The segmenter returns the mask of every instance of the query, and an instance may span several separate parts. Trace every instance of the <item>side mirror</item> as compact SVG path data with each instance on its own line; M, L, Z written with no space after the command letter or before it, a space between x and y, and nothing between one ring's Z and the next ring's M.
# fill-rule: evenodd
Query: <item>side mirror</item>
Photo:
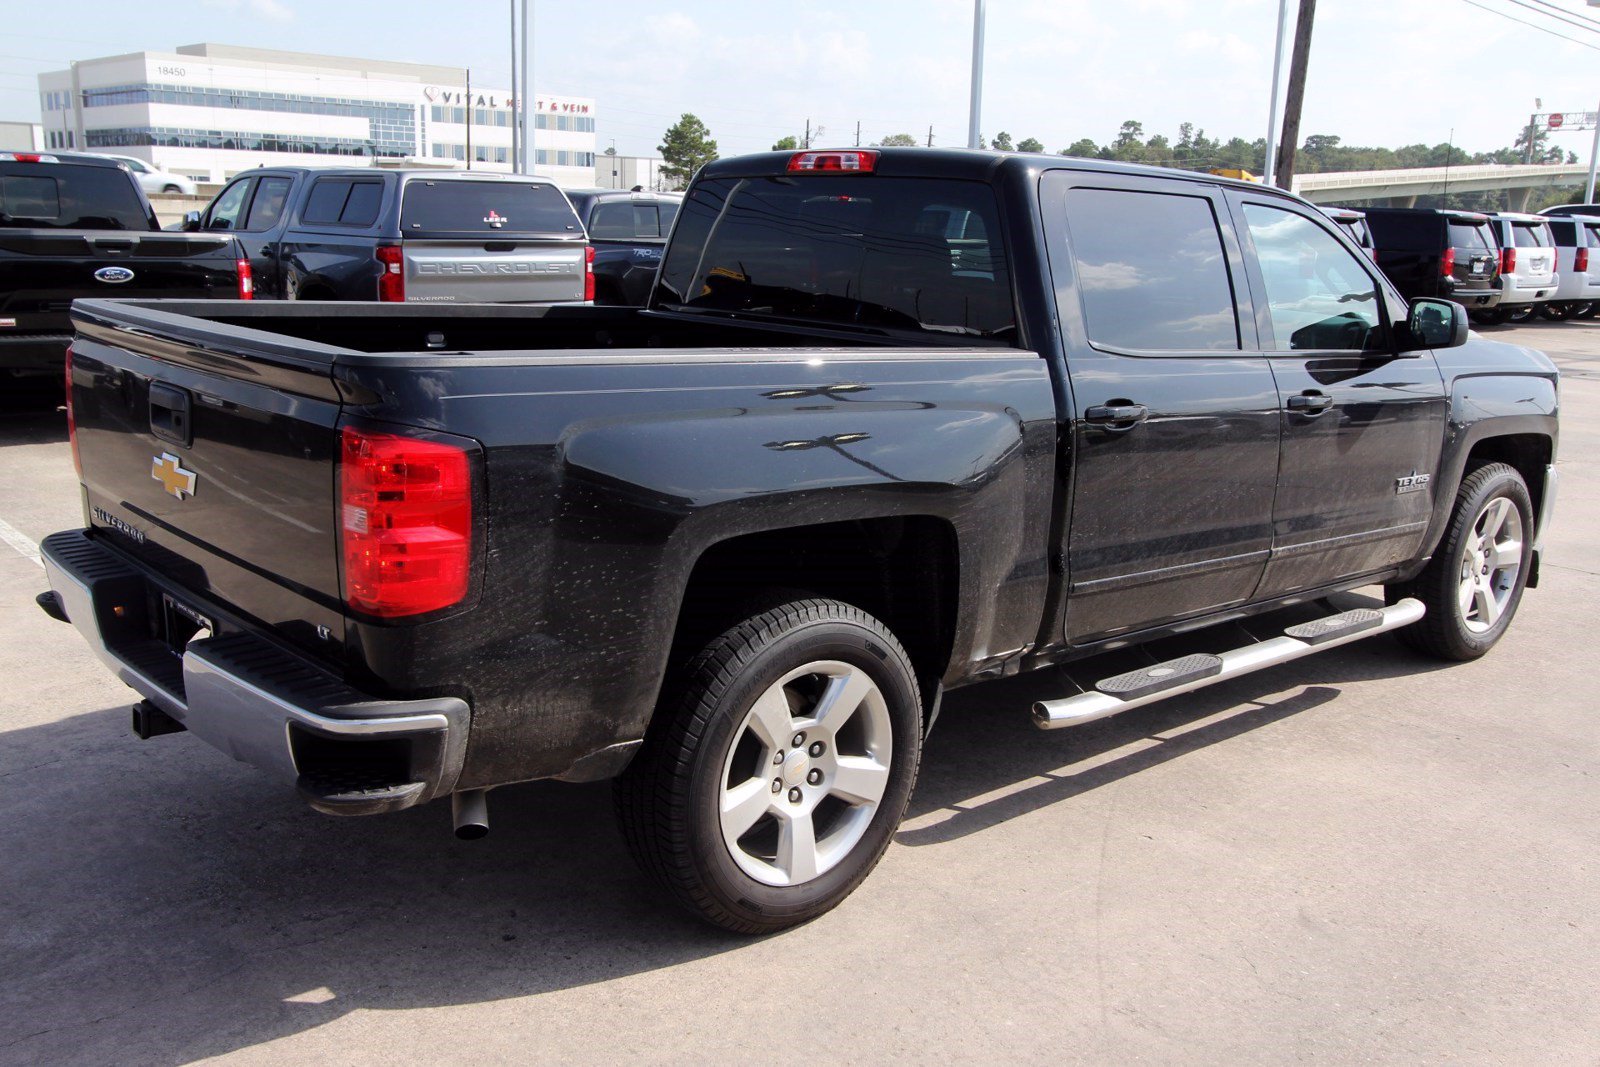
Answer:
M1403 333L1401 350L1434 349L1458 347L1466 343L1468 332L1468 318L1464 307L1452 301L1421 298L1413 300Z
M182 224L181 229L186 232L200 231L202 220L201 213L196 210L192 210L185 213Z

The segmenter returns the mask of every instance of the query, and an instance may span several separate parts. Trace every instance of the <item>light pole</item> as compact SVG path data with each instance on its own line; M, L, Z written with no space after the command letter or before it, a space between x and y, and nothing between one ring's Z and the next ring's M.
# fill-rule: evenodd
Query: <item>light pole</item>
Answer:
M1591 150L1591 156L1587 178L1583 203L1589 204L1594 202L1597 169L1596 171L1597 158L1600 158L1600 108L1597 108L1595 119L1595 132Z
M521 41L523 105L521 112L522 126L521 149L523 156L520 172L534 174L534 131L537 121L533 116L537 111L537 98L534 86L533 71L530 61L530 41L531 33L529 0L520 0L522 29Z
M974 0L973 56L972 61L968 148L982 148L981 139L981 108L983 53L985 10L984 0Z
M1263 182L1273 186L1276 168L1277 142L1277 112L1285 30L1289 0L1279 0L1279 5L1269 108L1269 117L1266 141L1266 152Z

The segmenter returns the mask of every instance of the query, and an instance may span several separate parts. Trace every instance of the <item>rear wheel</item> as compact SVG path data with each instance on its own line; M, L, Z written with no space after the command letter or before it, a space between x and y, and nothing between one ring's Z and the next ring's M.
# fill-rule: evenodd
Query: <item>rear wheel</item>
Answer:
M1534 525L1530 495L1520 474L1507 464L1491 463L1478 467L1461 483L1449 526L1431 561L1414 580L1387 586L1386 597L1391 603L1408 596L1421 600L1428 611L1420 621L1397 632L1413 647L1441 658L1460 661L1475 659L1493 647L1507 629L1520 603L1531 561Z
M1485 310L1474 310L1469 313L1469 317L1480 324L1487 325L1498 325L1507 321L1505 309L1496 307Z
M1574 314L1574 318L1581 319L1593 319L1600 310L1600 302L1589 302L1579 304L1577 309Z
M795 600L747 619L711 641L686 664L631 766L615 785L616 806L625 839L636 860L687 908L711 923L742 933L767 933L807 921L834 907L859 885L883 854L910 798L920 754L920 706L913 667L897 640L881 623L853 606L830 600Z
M1540 308L1540 313L1544 318L1556 321L1565 321L1573 317L1576 307L1569 302L1544 304Z
M1505 321L1515 323L1525 322L1533 317L1539 305L1529 304L1517 305L1503 311Z

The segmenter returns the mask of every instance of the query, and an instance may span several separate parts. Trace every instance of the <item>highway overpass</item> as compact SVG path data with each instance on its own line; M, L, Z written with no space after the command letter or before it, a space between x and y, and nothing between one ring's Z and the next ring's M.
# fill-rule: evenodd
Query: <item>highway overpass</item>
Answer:
M1318 204L1376 200L1397 207L1413 207L1419 195L1508 190L1510 210L1525 210L1532 192L1557 186L1584 185L1588 171L1587 164L1539 164L1531 165L1466 165L1449 167L1298 174L1292 181L1293 191Z

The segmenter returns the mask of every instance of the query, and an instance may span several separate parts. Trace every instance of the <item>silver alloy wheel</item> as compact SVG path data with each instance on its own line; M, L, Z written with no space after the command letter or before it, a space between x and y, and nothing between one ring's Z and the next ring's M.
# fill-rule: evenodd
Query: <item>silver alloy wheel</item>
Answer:
M820 876L841 862L861 840L877 811L889 780L892 755L892 727L886 699L872 678L860 668L837 660L811 662L786 673L755 700L729 744L720 781L719 816L723 840L738 868L756 881L773 886L795 886Z
M1515 589L1522 564L1523 526L1521 514L1511 499L1501 496L1490 500L1479 513L1464 544L1460 569L1459 608L1464 625L1472 633L1486 633L1500 620Z

